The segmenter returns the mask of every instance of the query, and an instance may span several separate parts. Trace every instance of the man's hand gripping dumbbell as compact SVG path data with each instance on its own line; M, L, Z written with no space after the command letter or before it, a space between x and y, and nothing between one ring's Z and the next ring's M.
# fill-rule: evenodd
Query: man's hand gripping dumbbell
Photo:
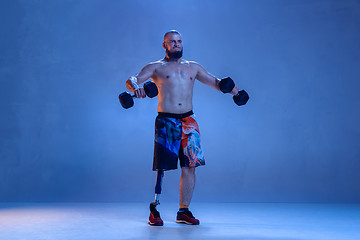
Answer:
M246 91L244 90L239 91L239 90L235 85L234 81L229 77L228 77L221 79L221 81L219 83L219 89L224 93L229 93L233 95L234 95L233 98L234 101L238 106L245 105L249 99L249 97Z
M127 109L133 106L134 104L133 98L144 98L147 96L151 98L152 98L158 95L158 90L156 84L150 81L145 83L143 88L138 87L136 83L136 77L132 77L129 79L131 83L127 84L129 90L130 90L135 93L133 94L135 95L130 95L130 93L126 92L121 93L119 96L119 100L122 106L126 109Z

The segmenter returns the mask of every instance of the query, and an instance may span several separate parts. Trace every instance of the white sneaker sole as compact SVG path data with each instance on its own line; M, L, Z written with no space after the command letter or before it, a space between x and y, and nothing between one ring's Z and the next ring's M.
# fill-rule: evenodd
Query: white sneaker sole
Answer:
M190 225L200 225L198 224L194 224L190 222L188 222L184 220L176 220L176 223L182 223Z
M148 224L152 226L163 226L163 224L158 224L152 223L149 221L148 220Z

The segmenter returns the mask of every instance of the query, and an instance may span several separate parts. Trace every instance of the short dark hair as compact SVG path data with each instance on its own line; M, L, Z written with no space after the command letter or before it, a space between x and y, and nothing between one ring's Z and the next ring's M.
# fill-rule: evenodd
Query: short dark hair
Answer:
M171 30L167 32L164 34L164 41L166 37L168 34L175 34L182 35L176 30Z

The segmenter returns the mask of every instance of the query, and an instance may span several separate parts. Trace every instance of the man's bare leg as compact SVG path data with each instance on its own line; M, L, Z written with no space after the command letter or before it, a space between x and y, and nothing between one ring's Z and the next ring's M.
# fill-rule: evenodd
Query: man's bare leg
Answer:
M180 208L188 207L190 204L192 198L193 192L195 185L195 167L182 167L182 172L180 180L179 190L180 196Z
M182 174L181 174L179 190L180 194L180 206L179 210L177 214L177 218L176 222L179 223L184 223L192 225L199 225L199 220L195 218L189 210L188 208L190 204L192 197L193 192L195 185L195 167L182 167Z

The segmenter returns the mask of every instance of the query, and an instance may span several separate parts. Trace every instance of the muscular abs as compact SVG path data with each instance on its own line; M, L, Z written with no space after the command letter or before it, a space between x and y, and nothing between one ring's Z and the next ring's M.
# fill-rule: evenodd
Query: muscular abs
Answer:
M156 67L151 78L156 84L158 88L159 92L158 98L159 100L159 104L157 110L159 112L180 113L184 113L189 111L193 109L192 100L194 83L197 72L196 67L192 63L183 60L179 63L175 62L159 62Z

